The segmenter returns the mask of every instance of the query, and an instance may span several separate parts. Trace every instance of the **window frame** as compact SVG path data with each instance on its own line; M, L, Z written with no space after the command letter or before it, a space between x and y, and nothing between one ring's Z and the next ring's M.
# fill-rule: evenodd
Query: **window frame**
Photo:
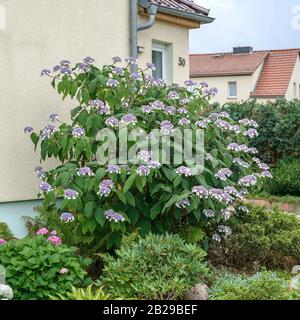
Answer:
M228 98L231 99L236 99L238 95L238 86L237 81L228 81ZM231 85L234 84L235 86L236 95L235 96L231 95Z
M162 79L165 79L166 81L167 75L167 50L166 45L165 45L161 43L153 42L152 44L152 48L151 53L154 51L162 53Z

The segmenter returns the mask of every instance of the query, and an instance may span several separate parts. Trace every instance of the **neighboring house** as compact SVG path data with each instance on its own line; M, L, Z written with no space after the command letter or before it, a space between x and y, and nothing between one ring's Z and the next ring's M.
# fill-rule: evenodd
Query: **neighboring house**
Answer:
M87 55L93 57L99 66L110 63L112 56L118 55L124 57L137 54L141 66L152 61L157 65L156 78L164 78L169 82L183 83L189 76L189 30L197 28L214 20L208 16L210 11L187 0L42 0L0 0L0 110L1 128L0 143L1 147L0 168L0 221L7 221L19 237L24 231L15 227L16 218L32 214L32 209L36 204L37 190L35 186L39 183L32 170L39 164L39 153L34 154L32 145L22 129L28 125L37 130L48 124L49 113L58 113L63 120L68 120L70 108L77 102L68 100L64 102L51 86L49 79L41 79L40 74L41 70L53 66L62 59L66 59L77 62ZM45 167L56 165L55 161L49 161ZM140 33L134 25L135 20L139 23ZM134 15L134 10L139 15Z
M208 83L210 87L215 87L220 91L214 100L223 104L227 102L245 101L251 98L264 102L281 97L289 100L296 99L300 99L300 49L253 51L251 47L237 47L230 53L206 54L194 54L190 55L190 76L194 81L201 82L203 81Z

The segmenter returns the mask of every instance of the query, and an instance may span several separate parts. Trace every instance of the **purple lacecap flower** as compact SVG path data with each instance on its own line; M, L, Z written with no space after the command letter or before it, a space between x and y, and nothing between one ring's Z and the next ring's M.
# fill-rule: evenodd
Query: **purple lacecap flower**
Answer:
M68 66L72 63L68 60L62 60L60 63L61 66L66 67L70 67Z
M146 163L147 163L151 160L151 156L152 156L151 152L150 152L146 150L142 150L138 152L137 157L140 160Z
M142 79L140 74L136 72L132 72L134 73L131 73L131 79L136 80L141 80Z
M200 121L196 121L195 125L201 129L206 129L208 125L207 123L201 120Z
M230 186L226 186L224 189L224 191L230 195L236 196L240 195L239 194L238 190L234 187Z
M182 107L180 109L179 107L177 111L179 114L186 115L188 114L188 110L186 108Z
M36 234L39 235L47 235L49 232L50 231L46 228L42 228L38 230Z
M195 81L189 80L187 80L183 83L188 87L196 86L198 84L194 82Z
M109 87L114 88L119 86L119 81L118 81L114 79L108 79L106 85Z
M70 271L66 268L62 268L59 272L61 274L65 274L69 272Z
M95 100L91 100L89 103L89 107L92 108L97 109L104 106L106 104L101 100L97 99Z
M78 63L76 67L76 69L80 71L81 72L86 72L90 70L90 65L83 63Z
M247 118L239 120L239 124L240 124L244 126L249 126L249 121L251 121Z
M252 158L253 162L254 162L259 165L261 162L261 160L259 158L255 157Z
M47 69L44 69L43 71L42 69L41 76L49 76L51 74L51 70Z
M92 170L88 167L83 167L79 169L77 173L80 176L93 176L94 174Z
M150 169L149 167L145 165L143 165L139 166L136 170L136 173L140 176L148 176L150 173Z
M146 63L147 70L148 69L152 69L150 70L154 71L156 70L156 66L152 63Z
M54 245L58 245L57 246L62 244L62 242L61 238L60 238L57 236L51 236L46 239Z
M99 106L98 110L97 110L99 114L104 115L109 115L110 113L110 107L108 103L105 103L101 106Z
M173 91L171 91L169 92L167 97L172 100L176 100L180 98L180 96L177 92Z
M240 134L241 133L241 129L239 125L235 125L231 126L231 129L230 130L237 134Z
M125 59L126 62L131 65L138 65L138 59L137 59L133 57L129 57Z
M220 213L221 213L221 215L225 221L228 221L235 212L235 209L232 207L227 207L229 208L222 209Z
M59 115L57 114L52 114L49 116L49 120L53 122L60 120L59 119Z
M114 211L112 209L105 211L104 216L105 214L105 216L109 221L113 221L117 223L124 222L125 222L125 219L123 215Z
M208 88L208 86L207 82L203 82L205 81L201 82L200 81L200 86L203 88Z
M166 114L171 115L175 115L176 113L176 108L172 106L167 106L164 111L165 113Z
M40 183L38 187L41 193L42 192L48 193L53 191L53 189L51 185L45 182L41 182L43 183Z
M135 125L137 123L137 119L134 115L130 114L126 114L128 115L124 115L121 119L121 123L128 125L133 124L131 125Z
M209 116L209 118L210 120L215 122L216 121L219 119L219 113L215 112L212 112Z
M248 153L254 155L258 154L259 153L257 149L255 148L248 148Z
M249 209L245 206L241 206L237 209L240 211L241 211L245 213L249 213Z
M250 128L252 129L250 129L244 133L244 135L249 137L250 138L254 138L258 136L259 135L256 129Z
M226 168L222 168L224 169L220 169L215 175L215 177L223 181L227 181L233 173L230 169Z
M53 72L58 72L63 68L59 65L55 65L53 68Z
M60 216L60 220L67 223L72 222L76 219L75 218L73 214L68 212L64 212L66 213L62 213Z
M180 98L179 104L183 106L188 105L190 103L190 99L186 98L182 98L181 100Z
M233 161L234 164L237 164L245 168L250 168L250 164L239 158L234 158Z
M84 63L90 65L95 62L95 59L92 58L88 56L84 58L83 61Z
M175 204L176 207L180 209L184 209L190 206L190 201L188 199L184 199L179 201Z
M207 189L205 187L201 186L195 186L192 188L192 192L202 199L208 199L209 195L209 193Z
M230 119L230 116L228 112L224 111L221 112L217 115L221 118L226 118Z
M254 120L250 119L252 120L249 120L249 126L257 129L259 127L258 123Z
M213 96L213 97L217 95L218 93L218 89L214 87L213 87L209 89L209 95Z
M78 192L72 189L68 189L64 190L64 198L67 199L71 200L75 200L78 196L79 195Z
M37 172L37 174L38 178L43 180L44 179L46 178L46 173L44 171L41 171Z
M68 67L62 67L59 72L61 73L59 74L66 75L71 75L72 74L72 70Z
M231 125L226 121L220 119L216 121L215 120L215 125L219 128L223 130L231 130Z
M223 190L222 189L218 189L212 188L209 192L210 196L214 199L220 202L224 202L224 203L228 204L234 201L234 198L229 194Z
M147 167L150 169L159 169L161 166L160 162L159 162L155 160L151 160L147 163Z
M266 171L268 170L264 171L261 173L261 177L265 178L269 178L272 179L273 177L273 176L270 171Z
M252 175L247 175L249 176L246 176L242 178L238 181L238 184L245 187L255 186L257 184L257 180L256 176Z
M3 239L0 239L0 245L3 245L7 243L7 241Z
M113 64L114 63L122 62L122 61L121 57L117 56L116 56L112 57Z
M106 179L101 182L99 186L99 191L98 193L100 196L107 197L110 195L114 187L114 184L112 180Z
M57 127L53 125L47 125L42 131L41 136L41 140L49 139L52 135L58 131Z
M162 88L166 87L167 84L165 80L163 79L158 79L158 81L157 79L155 83L158 87Z
M122 75L120 76L124 75L124 69L120 67L114 67L112 71L113 73L117 75Z
M249 127L257 128L259 127L256 121L251 119L251 120L247 118L240 120L239 123L244 126Z
M116 165L109 165L107 169L107 173L114 174L119 174L121 173L121 169L120 166Z
M41 166L37 166L36 168L35 166L34 172L37 173L43 171L43 168Z
M218 232L221 233L223 233L226 237L231 235L232 233L232 229L228 226L220 225L218 228Z
M163 110L165 108L165 104L161 101L157 100L158 101L155 101L150 104L151 106L154 110Z
M206 153L205 158L206 161L213 161L213 157L210 153Z
M183 166L180 167L175 170L176 174L187 177L190 177L192 174L192 170L190 168Z
M221 238L219 234L215 233L212 238L214 242L215 241L220 243L221 242Z
M203 214L208 218L212 218L216 216L214 215L216 215L214 211L209 209L207 210L206 208L203 212Z
M239 152L241 151L240 146L240 145L236 143L232 143L228 145L227 148L229 151Z
M109 127L115 128L119 126L119 121L118 119L114 117L112 117L108 118L105 122L105 124Z
M151 106L149 105L145 105L141 107L141 111L146 114L150 114L153 110Z
M247 153L249 152L249 148L246 144L242 144L241 146L240 144L240 151Z
M178 124L181 126L186 126L190 125L191 121L190 120L186 118L183 118L179 120Z
M169 121L165 120L166 121L162 121L160 125L161 128L160 131L162 135L168 136L173 134L174 128L173 124Z
M85 130L82 128L74 128L72 132L72 135L77 138L83 137L85 134Z
M33 132L33 128L31 127L25 127L24 129L24 133L27 134L31 134Z
M260 169L264 171L268 171L269 170L269 166L265 163L259 163L258 165Z

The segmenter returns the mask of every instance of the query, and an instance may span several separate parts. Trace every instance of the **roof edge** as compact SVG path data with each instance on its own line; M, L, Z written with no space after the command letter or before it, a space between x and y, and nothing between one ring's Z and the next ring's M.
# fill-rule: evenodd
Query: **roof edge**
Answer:
M231 73L227 73L209 74L201 73L203 74L195 73L190 73L190 77L192 78L205 77L215 78L217 77L234 76L249 76L254 74L257 69L253 72L247 72Z

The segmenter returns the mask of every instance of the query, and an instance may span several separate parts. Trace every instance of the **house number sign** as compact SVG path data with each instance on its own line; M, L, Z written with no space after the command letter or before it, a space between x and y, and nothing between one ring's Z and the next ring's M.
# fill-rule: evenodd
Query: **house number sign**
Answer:
M179 58L179 66L185 67L186 63L186 60L184 58L180 57Z

